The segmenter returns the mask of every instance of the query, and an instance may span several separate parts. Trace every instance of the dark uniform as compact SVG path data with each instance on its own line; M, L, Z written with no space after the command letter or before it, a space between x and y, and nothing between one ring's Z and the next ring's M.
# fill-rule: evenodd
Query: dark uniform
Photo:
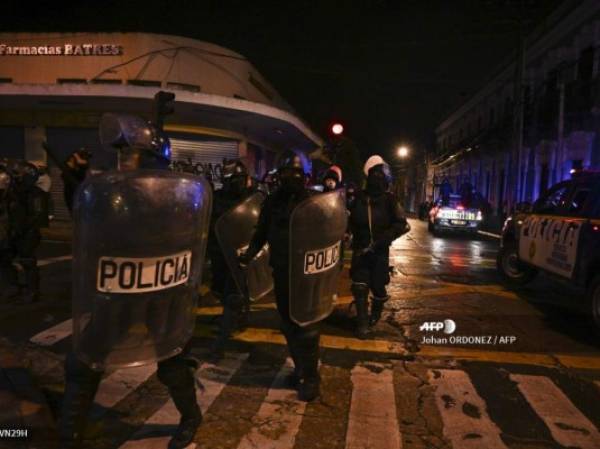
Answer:
M390 181L386 166L381 163L371 167L366 166L368 179L366 189L358 194L350 209L349 227L353 235L353 253L351 269L352 289L357 311L357 334L359 338L366 338L369 325L374 325L380 319L384 304L388 299L386 287L390 280L389 273L389 247L394 240L410 230L402 208L394 194L387 191ZM373 293L370 317L368 300L369 290Z
M310 401L318 396L320 380L318 369L320 332L317 322L303 327L291 320L290 315L289 288L289 265L290 217L296 206L312 193L304 187L305 177L301 161L292 151L282 157L282 162L278 170L279 188L266 199L260 214L256 230L248 250L241 258L242 263L252 259L267 242L270 248L270 264L273 270L274 287L277 309L281 318L281 329L286 339L290 353L295 365L295 372L288 381L298 387L300 399Z
M4 298L9 297L16 293L16 279L11 279L12 267L12 257L10 249L10 243L9 239L10 229L10 220L9 211L12 202L11 193L12 179L4 163L0 162L0 292L0 298ZM11 292L12 287L15 291Z
M223 355L224 346L233 331L245 327L249 310L249 300L248 293L239 289L227 264L215 233L215 224L221 216L253 193L252 189L248 187L248 171L242 162L238 160L225 160L223 164L222 175L223 188L214 192L213 199L213 208L211 218L211 225L208 244L208 253L211 261L212 283L211 289L214 295L219 298L223 306L223 314L221 318L219 335L213 346L213 355L219 357Z
M59 430L61 439L61 448L73 448L80 447L88 413L93 401L103 374L103 369L93 369L77 357L73 352L67 356L65 364L66 383ZM171 397L181 416L180 423L169 445L170 449L183 448L190 444L202 419L201 411L196 401L195 380L196 361L189 357L189 342L182 352L172 357L159 361L157 375L159 380L167 386ZM126 141L112 144L119 150L119 167L121 171L131 171L139 169L167 169L170 155L170 145L167 137L150 124L144 124L136 130L138 135L152 135L152 141L148 145L139 147ZM116 332L119 324L112 320ZM77 191L77 186L73 186L72 192Z
M87 151L82 149L71 154L63 168L61 175L64 187L64 198L68 209L72 214L74 196L78 187L86 178L89 167L89 161L92 155Z
M12 182L2 201L1 212L5 237L1 247L0 263L2 266L1 270L10 284L18 285L23 302L36 302L39 298L39 273L36 252L41 240L40 228L48 224L47 198L48 194L36 186L39 176L39 171L34 165L25 161L11 161L6 168L11 174ZM21 267L18 272L15 265Z

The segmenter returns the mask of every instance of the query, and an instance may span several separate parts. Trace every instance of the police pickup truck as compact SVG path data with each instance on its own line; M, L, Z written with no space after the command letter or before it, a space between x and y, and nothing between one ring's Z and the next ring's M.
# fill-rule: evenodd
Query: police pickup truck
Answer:
M498 271L509 284L520 286L530 282L540 271L559 278L574 286L586 289L586 304L596 326L600 327L600 173L581 172L571 179L556 184L537 200L530 209L521 211L508 218L504 224L502 232L501 246L497 259Z

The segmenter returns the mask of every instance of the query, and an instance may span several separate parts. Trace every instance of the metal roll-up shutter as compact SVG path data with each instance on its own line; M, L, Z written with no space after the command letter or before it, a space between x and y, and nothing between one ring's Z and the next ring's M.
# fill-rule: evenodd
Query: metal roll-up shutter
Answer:
M62 164L72 152L84 147L93 154L90 164L91 168L104 170L114 168L116 164L116 155L103 150L99 140L98 128L56 128L48 127L46 130L47 141L49 145L57 155ZM53 207L53 215L56 220L70 220L70 214L64 200L63 185L61 177L61 172L57 165L49 160L49 173L52 179L51 196Z
M239 154L238 149L238 142L234 140L192 140L171 138L172 156L173 161L186 161L191 160L193 164L201 164L205 173L210 172L215 181L220 179L222 162L223 158L237 158ZM214 183L218 186L220 183Z
M0 153L0 158L5 158L23 159L25 156L25 152L24 127L0 127L0 140L1 144Z

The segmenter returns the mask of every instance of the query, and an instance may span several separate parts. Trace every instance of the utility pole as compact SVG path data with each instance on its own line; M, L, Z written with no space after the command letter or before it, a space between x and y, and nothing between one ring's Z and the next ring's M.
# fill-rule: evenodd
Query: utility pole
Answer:
M517 53L516 58L513 90L514 108L513 137L513 149L511 161L512 169L509 170L509 178L517 178L509 180L507 187L508 192L507 199L511 202L513 206L520 201L523 196L523 191L524 185L522 173L523 145L524 111L524 76L526 59L525 38L523 28L523 20L520 13L518 18L519 24Z
M557 126L557 147L555 153L555 171L556 175L555 182L563 181L564 159L564 120L565 98L565 83L560 75L557 80L559 89L558 121Z

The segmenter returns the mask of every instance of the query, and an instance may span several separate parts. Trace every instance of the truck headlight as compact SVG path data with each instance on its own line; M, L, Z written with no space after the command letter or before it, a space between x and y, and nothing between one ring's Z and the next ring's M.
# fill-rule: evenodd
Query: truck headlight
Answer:
M436 217L437 218L444 219L448 219L452 217L452 210L450 209L440 209L437 214Z

